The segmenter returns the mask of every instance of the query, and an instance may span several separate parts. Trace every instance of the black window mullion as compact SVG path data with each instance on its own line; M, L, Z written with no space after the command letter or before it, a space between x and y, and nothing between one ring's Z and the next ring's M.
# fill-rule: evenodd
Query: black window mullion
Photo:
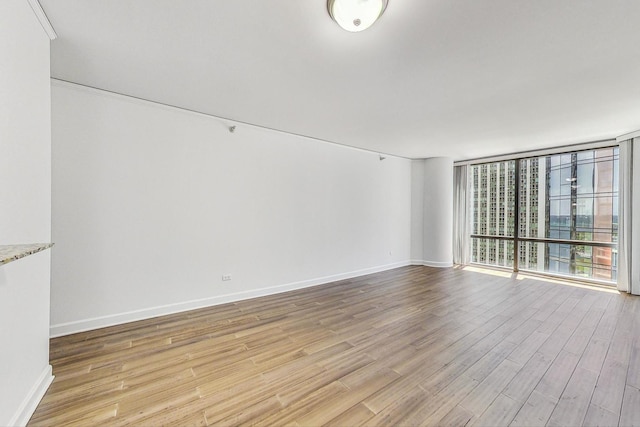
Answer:
M515 169L514 173L515 177L514 182L515 182L514 221L514 242L513 255L514 259L513 264L513 271L518 273L519 267L519 255L520 215L520 159L515 159Z

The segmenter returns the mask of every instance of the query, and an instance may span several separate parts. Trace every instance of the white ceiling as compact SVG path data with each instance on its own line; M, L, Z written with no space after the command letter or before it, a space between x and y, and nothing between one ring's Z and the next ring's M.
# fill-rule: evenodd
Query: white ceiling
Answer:
M640 129L640 0L392 0L380 21L363 33L350 33L339 28L328 16L325 0L39 0L59 37L52 43L52 77L240 121L356 147L413 158L444 156L463 159L611 138Z

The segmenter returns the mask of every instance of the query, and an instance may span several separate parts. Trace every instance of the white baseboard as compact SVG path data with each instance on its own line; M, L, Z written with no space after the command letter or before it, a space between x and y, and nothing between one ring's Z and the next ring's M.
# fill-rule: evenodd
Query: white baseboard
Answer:
M441 268L448 268L453 267L453 262L437 262L433 261L417 260L411 260L410 263L412 265L416 265L432 267Z
M52 338L120 324L201 308L285 292L328 283L407 266L413 264L410 260L359 270L271 287L217 296L203 299L188 301L115 314L65 323L50 325L50 334Z
M44 396L47 390L54 379L51 365L47 365L28 394L24 399L22 403L14 415L9 422L9 426L26 426L29 420L35 411L38 405Z

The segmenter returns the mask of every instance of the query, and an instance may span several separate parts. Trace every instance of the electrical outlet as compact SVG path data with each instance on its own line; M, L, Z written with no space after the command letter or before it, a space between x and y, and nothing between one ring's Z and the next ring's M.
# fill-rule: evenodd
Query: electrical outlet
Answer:
M225 281L230 281L232 278L233 277L229 274L224 274L226 275L222 275L222 280Z

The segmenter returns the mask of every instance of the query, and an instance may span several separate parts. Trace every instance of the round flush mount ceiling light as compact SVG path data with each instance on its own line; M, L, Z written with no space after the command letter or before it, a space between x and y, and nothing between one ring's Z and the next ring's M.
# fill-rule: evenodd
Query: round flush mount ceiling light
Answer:
M328 0L328 10L331 17L339 26L348 31L353 32L357 32L365 30L375 23L384 12L388 4L388 0Z

